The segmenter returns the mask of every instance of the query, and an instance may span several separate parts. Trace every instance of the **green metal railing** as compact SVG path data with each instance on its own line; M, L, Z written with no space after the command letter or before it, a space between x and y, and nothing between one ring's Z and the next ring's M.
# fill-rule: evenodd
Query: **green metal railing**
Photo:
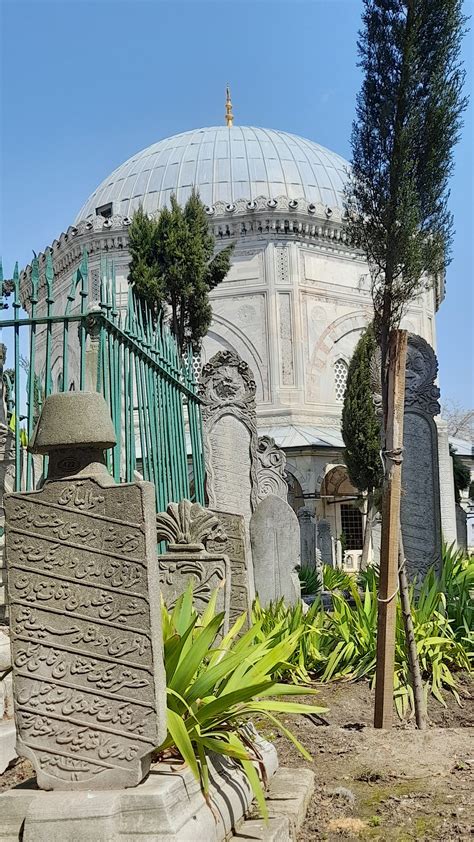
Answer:
M13 354L13 368L4 372L9 420L15 442L15 490L30 490L38 484L35 457L25 453L24 441L32 435L44 399L53 392L75 389L100 391L108 403L117 438L117 445L107 456L109 469L116 481L132 481L140 473L155 486L157 511L164 511L169 503L186 497L204 504L204 471L200 404L193 372L192 355L184 362L168 327L154 317L150 307L130 288L121 294L127 298L126 305L119 306L113 265L103 259L100 269L100 294L93 300L89 287L88 255L84 252L80 266L74 273L67 297L55 298L55 282L51 255L48 251L41 279L37 258L32 261L29 288L21 293L30 315L22 315L18 265L10 282L3 282L3 292L12 293L13 319L0 319L8 359ZM45 475L47 462L41 468Z

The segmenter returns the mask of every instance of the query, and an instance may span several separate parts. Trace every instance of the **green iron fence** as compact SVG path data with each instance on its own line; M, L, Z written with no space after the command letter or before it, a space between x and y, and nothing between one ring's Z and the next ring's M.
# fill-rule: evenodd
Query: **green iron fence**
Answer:
M41 278L37 258L32 261L31 272L20 280L17 265L10 281L1 280L3 295L12 296L13 318L1 319L2 341L7 345L7 366L13 354L12 368L4 370L3 379L6 393L7 417L14 439L14 490L30 490L38 485L38 472L44 475L47 465L44 460L38 471L38 459L26 453L25 443L31 436L44 400L50 393L72 389L100 391L109 405L117 437L117 445L107 456L109 469L117 482L134 480L138 473L155 485L157 511L164 511L169 503L186 497L204 504L204 472L200 404L193 372L192 354L183 362L167 326L153 318L151 310L131 289L118 292L113 265L101 260L99 291L94 300L89 289L88 255L84 252L80 266L74 273L68 293L56 296L52 258L48 252ZM22 301L29 312L22 311Z

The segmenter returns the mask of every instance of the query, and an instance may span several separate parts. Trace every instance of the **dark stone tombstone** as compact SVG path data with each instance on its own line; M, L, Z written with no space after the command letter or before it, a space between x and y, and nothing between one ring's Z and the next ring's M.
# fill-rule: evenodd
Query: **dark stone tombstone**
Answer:
M116 485L107 470L103 451L115 445L115 434L105 400L98 394L75 392L47 397L31 445L32 452L49 455L49 472L42 491L9 494L5 497L7 558L13 664L13 683L18 754L33 762L39 788L65 790L116 789L138 785L149 769L152 751L166 736L166 686L163 661L159 586L156 558L155 491L148 481Z
M434 418L440 411L438 387L434 383L438 368L436 356L432 348L421 336L409 334L406 373L402 477L401 523L407 567L409 575L423 577L432 565L439 569L441 561L441 521L437 431Z

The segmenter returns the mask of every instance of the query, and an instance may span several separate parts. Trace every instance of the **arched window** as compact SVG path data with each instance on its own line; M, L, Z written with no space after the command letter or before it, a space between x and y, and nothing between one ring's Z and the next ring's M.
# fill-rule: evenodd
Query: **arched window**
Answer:
M334 365L334 376L336 400L339 402L343 402L346 385L348 372L348 366L344 359L338 359Z

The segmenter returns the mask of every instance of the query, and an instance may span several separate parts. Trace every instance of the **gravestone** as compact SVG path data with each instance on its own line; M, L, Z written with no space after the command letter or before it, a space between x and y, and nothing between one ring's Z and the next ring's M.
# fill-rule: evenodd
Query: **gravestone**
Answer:
M270 493L281 498L286 501L288 496L288 485L285 478L286 456L283 450L277 446L273 438L265 435L258 438L257 451L257 469L258 491L258 500L260 501Z
M300 528L301 565L316 566L317 560L317 528L315 519L312 510L306 507L300 507L297 512L297 516Z
M301 590L297 571L300 564L300 532L298 520L294 512L288 504L280 498L269 494L260 502L252 516L250 524L250 534L255 581L255 588L261 604L265 605L283 598L287 605L297 604L301 597Z
M216 606L216 612L224 612L225 616L223 627L224 633L228 630L231 583L230 560L220 548L225 538L219 519L213 512L187 500L182 500L179 504L171 503L166 513L159 513L156 518L158 541L167 541L167 552L158 556L158 562L161 591L168 609L173 608L178 598L186 589L191 581L193 585L193 602L199 614L205 610L214 590L218 591ZM212 536L215 548L214 552L207 552L206 543Z
M258 501L256 404L255 399L256 385L248 365L234 352L223 351L217 353L202 370L200 382L200 395L202 403L203 443L206 466L206 491L210 508L241 514L244 518L247 531L251 515Z
M409 334L408 341L406 372L402 475L401 524L408 574L423 577L433 564L439 569L441 561L441 522L437 431L434 418L440 411L438 387L434 384L438 368L436 356L430 345L420 336Z
M104 450L115 445L115 434L104 399L96 393L57 394L46 399L31 445L32 452L49 455L48 477L41 491L11 494L6 497L6 547L10 604L14 699L18 754L33 762L39 788L64 790L113 789L138 785L149 769L151 752L166 736L165 680L163 663L159 589L156 555L155 494L153 484L144 482L116 485L106 469Z
M250 618L251 600L249 588L246 548L245 526L243 516L227 512L215 511L223 530L224 540L215 540L212 535L207 538L206 543L208 551L212 553L222 552L230 559L230 580L231 584L230 591L229 622L231 627L243 612L247 612L247 617Z
M333 547L330 522L323 518L317 521L317 545L320 551L322 564L326 564L334 567L334 560Z

